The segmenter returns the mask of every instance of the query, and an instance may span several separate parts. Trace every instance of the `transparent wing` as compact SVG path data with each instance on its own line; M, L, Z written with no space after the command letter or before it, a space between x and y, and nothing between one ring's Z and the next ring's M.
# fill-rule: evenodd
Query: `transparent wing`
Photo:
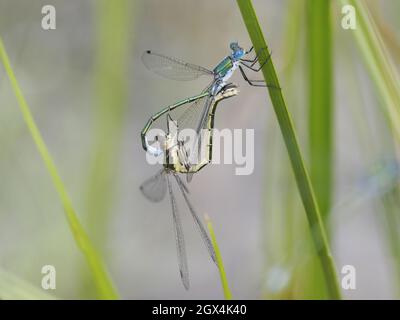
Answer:
M186 128L190 128L197 131L200 122L203 117L205 111L205 105L210 96L205 96L199 99L198 99L191 104L186 108L182 108L179 113L171 115L177 120L180 129ZM212 84L210 84L200 93L204 93L210 90Z
M206 96L196 101L181 114L178 119L178 125L181 130L185 128L190 128L195 132L196 136L190 141L184 143L184 149L188 156L192 164L201 162L204 157L201 152L203 145L201 130L206 127L208 113L209 111L211 99L210 96ZM187 175L187 181L190 182L192 177L192 173ZM210 86L208 86L203 92L209 90Z
M199 128L202 126L201 121L207 118L207 110L208 96L204 96L191 103L184 104L168 112L166 115L161 117L154 121L151 127L153 129L161 129L163 132L168 133L168 117L177 122L179 132L185 129L192 129L190 136L185 135L186 139L183 143L182 150L183 153L187 153L189 160L187 164L200 162L202 160L198 152L200 145L200 139L198 139L198 135L194 136L193 134L199 133ZM201 92L204 93L209 89L209 85Z
M140 187L140 189L144 196L148 199L153 202L158 202L162 200L165 196L167 187L166 186L165 175L165 171L162 169L155 175L151 177L143 183Z
M185 245L182 225L178 211L175 197L173 193L172 187L170 182L168 176L166 176L171 203L172 208L173 222L176 242L178 259L178 263L180 272L181 279L185 288L188 290L189 288L189 276L187 258Z
M207 96L198 98L198 99L197 100L183 104L176 108L172 110L167 111L167 113L155 119L152 125L151 124L151 129L162 129L163 132L168 133L168 128L167 126L168 122L168 115L172 120L177 121L178 129L181 130L187 128L197 129L198 123L200 121L204 106L205 101L207 100ZM206 92L207 87L202 93Z
M192 163L200 163L203 165L207 163L211 155L208 152L208 147L212 134L211 130L213 126L213 122L211 119L211 112L215 112L215 107L218 102L219 101L237 94L237 91L226 91L224 90L215 96L211 95L206 96L204 100L202 101L196 101L196 105L194 105L183 114L177 123L185 124L184 127L190 127L188 123L192 122L192 127L195 128L196 134L196 140L190 144L185 144L185 148L188 152L190 159L193 159ZM192 178L194 172L187 174L187 181L190 182ZM203 91L209 91L214 84L214 82ZM229 85L226 89L237 88L233 85ZM193 113L198 116L192 116ZM201 111L196 111L196 109Z
M150 70L154 72L159 75L169 79L183 81L193 80L198 78L203 75L214 76L213 72L207 69L197 65L188 63L178 59L171 57L169 57L149 50L144 52L142 56L142 60L145 66Z
M206 231L193 207L190 202L187 193L187 188L184 183L177 174L174 174L174 176L182 193L191 213L197 228L208 251L212 259L216 264L216 255L210 239Z
M200 155L201 149L203 145L203 141L202 131L200 130L206 129L206 126L210 109L211 108L211 104L215 102L213 97L208 97L208 98L204 105L203 110L202 116L199 121L197 125L196 134L197 132L197 139L195 143L194 148L192 152L197 152L197 157L200 161Z

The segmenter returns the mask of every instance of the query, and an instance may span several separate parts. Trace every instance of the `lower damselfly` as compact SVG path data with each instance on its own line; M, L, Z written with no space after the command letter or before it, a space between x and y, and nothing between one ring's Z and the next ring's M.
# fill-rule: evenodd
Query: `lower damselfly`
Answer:
M140 189L146 198L153 202L158 202L163 200L168 189L172 210L172 217L176 242L179 268L182 281L185 288L189 289L189 275L185 244L182 225L178 210L177 203L171 180L175 180L179 190L183 197L204 243L213 261L216 262L215 252L207 233L199 217L189 199L189 191L186 185L179 176L179 173L194 173L201 169L206 164L205 162L193 165L188 162L188 156L184 147L185 142L179 139L179 130L177 121L174 120L169 113L165 112L167 119L167 131L164 137L158 138L164 159L163 168L141 185ZM236 95L238 91L235 86L229 85L222 90L214 97L210 112L207 117L207 126L210 130L206 140L208 147L208 157L211 158L212 146L212 138L211 129L213 125L216 105L221 101Z

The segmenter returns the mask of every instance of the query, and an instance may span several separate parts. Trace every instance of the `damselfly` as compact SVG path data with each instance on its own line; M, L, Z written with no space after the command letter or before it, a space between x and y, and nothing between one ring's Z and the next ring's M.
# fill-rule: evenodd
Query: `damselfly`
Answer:
M176 181L179 189L182 194L196 225L213 261L216 262L215 253L213 247L205 229L198 215L190 202L188 195L189 191L186 185L181 179L177 173L197 172L202 164L194 166L188 165L186 151L183 147L185 142L179 139L179 130L177 121L174 121L168 113L167 115L167 132L164 137L160 137L161 147L164 157L163 169L159 171L156 175L145 181L140 188L145 197L154 202L158 202L164 199L167 189L169 193L172 209L172 215L177 249L180 275L185 288L189 289L189 276L185 245L181 221L179 216L177 204L170 179L171 175ZM237 88L231 85L227 86L216 95L211 106L211 110L215 110L217 103L222 100L237 95ZM215 111L211 111L208 115L207 128L212 128ZM209 147L207 152L211 153L212 143L212 136L210 133L207 139Z
M171 79L184 81L197 79L201 76L207 76L212 77L211 83L198 95L178 102L162 110L151 117L141 132L142 143L144 150L156 155L160 154L162 151L156 148L150 146L146 136L149 130L162 115L173 111L182 110L181 114L173 118L177 121L180 128L192 128L196 130L197 138L194 144L190 146L186 145L182 147L193 152L199 152L202 145L202 138L200 131L206 127L211 105L213 105L216 95L228 85L231 85L228 81L231 77L236 69L239 69L243 77L251 86L264 87L269 86L262 80L250 80L247 76L243 68L244 67L256 72L260 71L264 65L270 58L270 54L266 55L265 61L262 62L259 67L255 67L261 55L261 51L257 53L253 59L244 59L253 49L253 47L247 51L240 47L236 41L230 44L231 53L227 56L212 70L177 59L150 51L146 51L142 57L143 62L147 68L164 77Z

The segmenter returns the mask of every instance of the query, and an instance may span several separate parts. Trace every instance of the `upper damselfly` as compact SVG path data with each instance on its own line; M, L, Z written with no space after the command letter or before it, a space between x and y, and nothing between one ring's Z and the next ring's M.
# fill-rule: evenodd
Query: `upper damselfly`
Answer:
M146 135L149 130L161 116L167 113L170 114L175 111L180 113L172 118L177 121L180 128L191 128L195 130L198 137L193 145L185 145L183 146L187 151L200 153L202 142L201 130L205 129L207 125L207 119L216 96L222 90L232 84L228 82L235 70L239 69L243 77L251 86L264 87L270 86L263 80L250 80L246 74L244 68L257 72L261 70L270 57L270 54L264 55L265 59L258 67L255 66L262 55L262 50L256 54L253 59L246 59L249 53L253 51L253 47L247 51L240 47L236 41L230 44L231 53L227 56L212 70L174 58L150 51L146 51L142 56L143 62L147 68L164 77L171 79L184 81L197 79L201 76L207 76L212 78L211 83L198 95L191 98L185 99L165 108L151 117L142 131L141 136L143 148L147 151L155 155L159 155L163 151L158 148L151 147Z

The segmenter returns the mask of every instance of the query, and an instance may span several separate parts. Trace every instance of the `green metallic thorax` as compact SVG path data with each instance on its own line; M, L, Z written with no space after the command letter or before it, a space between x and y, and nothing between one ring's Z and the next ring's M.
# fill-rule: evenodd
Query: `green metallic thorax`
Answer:
M217 65L213 71L214 73L220 75L218 76L224 77L229 70L233 67L233 64L231 58L228 56Z

